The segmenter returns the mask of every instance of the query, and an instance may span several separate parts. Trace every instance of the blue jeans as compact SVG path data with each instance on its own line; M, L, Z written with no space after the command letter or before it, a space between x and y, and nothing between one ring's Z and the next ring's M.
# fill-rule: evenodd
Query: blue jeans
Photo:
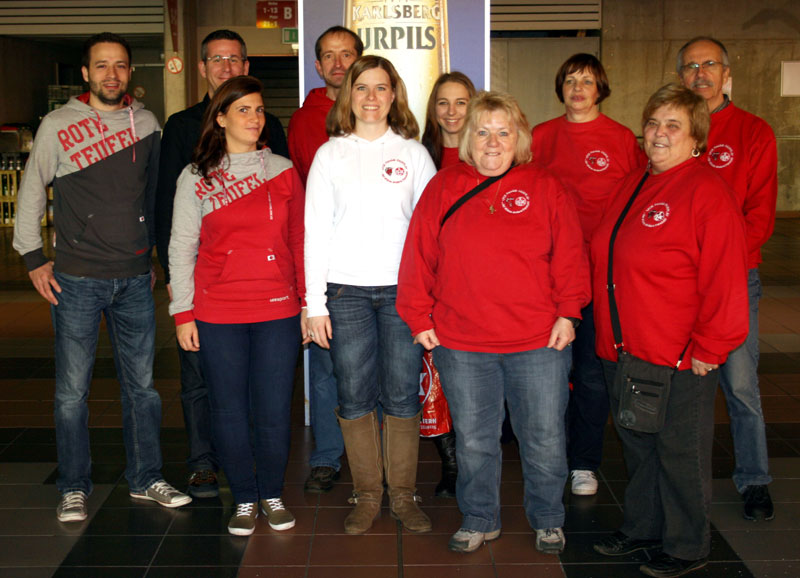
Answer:
M664 553L685 560L695 560L708 556L710 547L711 464L714 424L714 400L718 379L717 372L713 371L702 377L693 374L691 370L676 371L671 384L664 427L657 433L641 433L619 426L616 418L619 407L619 393L610 388L609 397L616 430L621 440L629 479L624 498L624 520L620 530L626 535L634 539L662 541ZM612 385L617 363L602 360L608 383Z
M762 290L758 269L754 268L748 271L749 330L746 341L740 346L729 354L727 361L720 369L720 384L726 399L734 445L736 467L733 474L733 480L738 491L742 493L747 486L769 484L772 480L769 471L767 446L758 379L759 346L758 311Z
M338 386L339 412L343 419L357 419L373 411L380 404L386 414L400 418L410 418L420 412L419 385L423 349L421 345L415 345L408 326L399 316L395 307L397 286L363 287L328 283L327 304L332 326L331 354Z
M203 470L218 470L218 464L212 441L210 410L208 391L202 372L200 356L198 352L186 351L178 345L178 350L181 374L181 398L185 427L187 433L189 448L189 456L187 460L187 464L191 472L197 472Z
M591 303L581 311L582 321L576 331L576 338L572 345L573 351L571 380L573 388L570 393L567 416L567 455L570 470L597 470L601 464L604 430L608 419L609 409L608 394L603 373L602 365L595 351L595 330L593 314L593 306Z
M59 469L57 487L61 493L78 490L88 493L92 491L87 401L95 358L101 315L105 316L119 382L123 417L123 437L127 462L125 474L131 492L141 493L161 478L162 459L160 445L161 401L153 383L152 371L154 358L155 326L154 307L149 273L130 278L104 279L81 277L55 272L55 277L62 290L57 296L59 304L51 307L55 338L56 385L54 411Z
M309 464L312 468L323 466L331 467L339 472L341 466L340 459L344 451L344 444L340 427L336 418L335 409L338 404L338 396L337 383L333 371L333 364L330 351L322 348L312 342L309 348L309 386L311 425L314 438L314 448L309 459Z
M572 353L571 346L562 351L545 348L515 353L499 354L458 351L440 346L433 350L435 364L439 370L444 392L448 401L456 435L456 452L459 468L456 489L458 505L463 517L461 527L485 533L500 529L500 488L502 452L500 442L501 428L505 413L504 399L507 403L513 428L519 442L524 484L524 505L527 518L532 528L543 529L563 526L565 515L562 499L567 473L566 446L564 418L569 395L568 375Z
M291 398L301 338L299 316L257 323L229 324L215 324L197 321L202 367L209 388L214 446L236 503L248 503L281 496L289 451ZM253 425L252 443L249 424L252 418Z

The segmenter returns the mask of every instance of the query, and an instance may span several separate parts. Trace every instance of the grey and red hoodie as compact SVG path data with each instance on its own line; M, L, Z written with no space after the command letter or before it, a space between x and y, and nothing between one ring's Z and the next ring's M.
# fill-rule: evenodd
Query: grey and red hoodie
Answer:
M54 190L55 270L72 275L106 279L135 276L150 271L151 249L155 241L153 217L160 139L160 127L154 115L126 94L123 108L113 111L99 111L89 106L89 92L71 99L64 107L47 114L38 130L19 190L13 246L23 257L28 270L36 269L49 260L44 256L40 223L46 207L46 187L52 183Z

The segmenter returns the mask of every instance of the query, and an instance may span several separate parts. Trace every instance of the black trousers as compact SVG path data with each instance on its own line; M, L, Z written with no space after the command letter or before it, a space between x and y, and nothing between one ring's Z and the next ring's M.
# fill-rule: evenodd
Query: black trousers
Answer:
M696 376L689 370L677 371L673 378L664 427L660 433L650 434L633 431L620 426L617 421L620 394L609 387L610 403L616 429L622 442L629 480L624 499L624 521L620 531L632 538L662 540L664 552L676 558L694 560L708 556L710 545L711 461L713 437L714 400L719 372L714 370L704 377ZM608 384L613 384L616 364L602 360Z

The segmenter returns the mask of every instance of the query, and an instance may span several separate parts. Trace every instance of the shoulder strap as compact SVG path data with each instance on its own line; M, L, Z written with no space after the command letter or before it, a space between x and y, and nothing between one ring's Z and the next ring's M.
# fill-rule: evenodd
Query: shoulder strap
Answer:
M440 230L448 219L464 204L469 200L492 184L498 181L508 174L515 165L513 163L503 174L487 178L487 179L470 190L455 201L442 218L440 222Z
M646 170L643 176L621 213L613 229L610 237L608 255L607 286L611 322L615 345L616 350L623 349L624 345L622 337L617 305L615 298L615 288L613 278L613 250L616 237L618 232L625 217L629 211L636 197L649 176L649 172Z

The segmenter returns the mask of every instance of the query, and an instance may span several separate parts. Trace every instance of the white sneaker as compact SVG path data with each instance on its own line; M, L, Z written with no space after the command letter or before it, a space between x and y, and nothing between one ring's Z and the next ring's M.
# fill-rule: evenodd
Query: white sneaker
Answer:
M87 495L82 491L72 491L63 494L57 508L57 519L61 522L69 522L82 521L87 518Z
M163 480L159 480L153 484L142 493L130 492L132 498L144 500L154 501L163 506L170 508L176 508L192 502L191 497L179 491Z
M564 549L566 541L562 528L558 528L536 529L536 549L547 554L560 554Z
M460 528L450 539L447 547L452 551L463 553L473 552L486 542L496 539L500 536L501 530L499 529L491 532L485 533L464 528Z
M571 487L572 494L584 496L595 495L598 489L598 483L596 475L592 470L573 470L570 475Z

